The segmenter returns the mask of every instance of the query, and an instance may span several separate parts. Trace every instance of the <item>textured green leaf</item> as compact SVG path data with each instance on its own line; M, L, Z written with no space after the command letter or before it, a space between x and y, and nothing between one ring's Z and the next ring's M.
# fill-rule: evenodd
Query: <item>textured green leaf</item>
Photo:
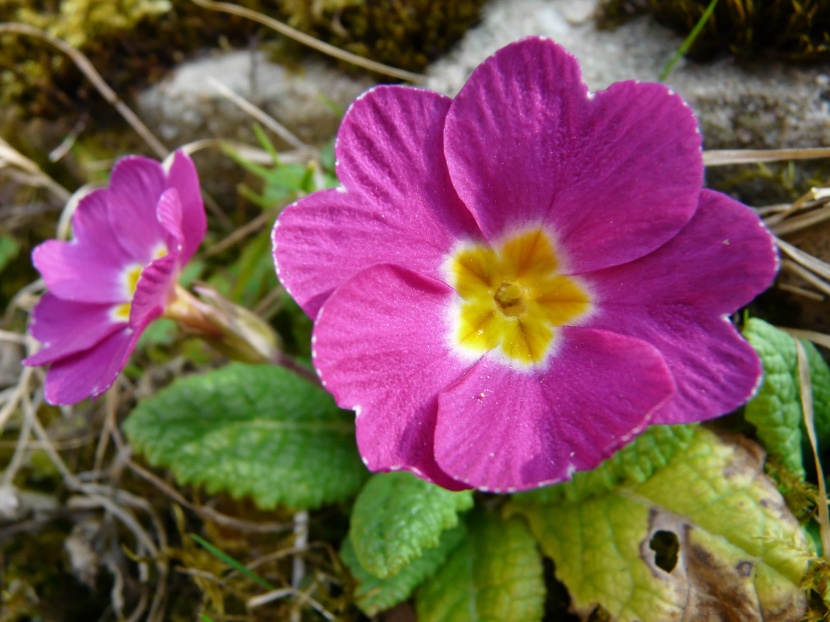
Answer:
M801 421L802 417L797 376L797 357L795 339L758 318L750 318L744 327L744 335L761 357L764 374L763 382L757 394L745 407L745 418L756 427L758 438L770 453L781 458L783 464L793 473L803 477Z
M459 546L466 537L467 531L462 523L455 527L444 531L437 547L427 550L423 555L399 570L393 577L382 579L374 576L361 566L350 539L344 541L340 555L359 583L354 595L356 605L370 617L407 599L418 586L428 577L432 576L445 561L450 553Z
M545 504L558 503L565 500L578 501L602 494L623 483L637 483L645 481L657 470L665 466L674 454L686 448L693 438L695 425L658 425L650 427L633 441L593 470L576 472L571 481L526 492L513 496L517 503Z
M804 477L803 456L811 456L808 440L803 431L803 422L797 364L796 341L792 336L757 318L752 318L745 324L744 335L760 355L765 376L757 395L746 405L745 418L756 427L758 437L769 453L780 457L784 465L796 475ZM830 371L825 361L811 343L802 340L809 364L813 396L815 426L820 447L825 448L830 439Z
M355 447L353 417L337 408L329 394L281 367L234 364L205 374L184 378L138 405L123 425L130 442L154 465L169 468L181 484L203 484L210 493L222 491L237 497L250 495L260 507L271 508L280 502L301 509L346 499L355 493L368 475Z
M420 557L428 550L438 546L443 531L458 525L458 512L469 509L474 504L471 491L451 492L420 479L408 472L379 473L371 477L356 499L351 518L349 536L360 564L368 571L380 579L393 576L402 568Z
M579 502L556 505L511 505L507 511L526 517L544 552L554 560L558 578L565 583L571 595L573 608L585 619L599 606L609 612L611 620L650 622L685 619L798 620L806 602L799 586L812 554L808 541L771 480L762 474L763 453L756 444L734 438L727 441L705 428L698 428L691 444L645 482L618 487L613 493ZM678 548L672 556L672 543Z
M525 522L515 518L505 519L478 511L469 518L469 538L452 553L443 567L416 592L416 604L419 622L534 622L542 619L545 593L541 556Z

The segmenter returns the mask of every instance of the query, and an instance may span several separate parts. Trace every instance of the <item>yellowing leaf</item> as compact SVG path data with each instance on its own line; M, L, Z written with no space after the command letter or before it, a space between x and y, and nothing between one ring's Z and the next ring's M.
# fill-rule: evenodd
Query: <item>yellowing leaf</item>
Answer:
M416 604L419 622L534 622L542 619L545 592L541 555L524 521L516 518L504 520L492 515L481 512L470 517L468 539L452 553L447 561L433 577L425 582L416 594Z
M691 444L645 482L621 486L604 496L553 505L542 505L522 500L513 501L507 512L525 516L545 553L555 561L557 577L567 585L575 611L585 620L599 607L617 621L661 622L667 620L798 620L805 607L805 597L799 587L812 553L800 526L787 509L773 482L762 473L762 451L751 442L726 441L705 428L698 428Z

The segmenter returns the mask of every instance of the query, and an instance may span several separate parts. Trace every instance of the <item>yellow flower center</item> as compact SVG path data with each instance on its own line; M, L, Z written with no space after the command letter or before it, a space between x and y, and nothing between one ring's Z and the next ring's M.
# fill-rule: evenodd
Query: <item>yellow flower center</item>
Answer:
M464 247L451 255L447 264L451 284L459 295L460 302L454 311L453 340L464 350L477 355L498 348L510 362L516 362L524 366L533 366L543 363L555 340L556 328L575 321L591 310L591 298L579 279L558 274L559 263L551 240L540 228L513 236L498 246L477 245Z
M125 268L121 275L121 280L123 285L125 296L129 300L114 307L111 312L112 318L118 322L129 322L131 307L131 301L136 290L138 282L142 272L145 267L139 263L135 263ZM154 260L167 255L169 251L164 243L159 243L155 248L152 256Z

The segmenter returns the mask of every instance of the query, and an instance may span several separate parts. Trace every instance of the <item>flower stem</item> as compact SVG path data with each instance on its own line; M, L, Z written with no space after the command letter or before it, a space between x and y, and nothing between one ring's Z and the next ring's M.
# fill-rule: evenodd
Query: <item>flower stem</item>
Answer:
M231 302L212 289L205 286L196 287L199 298L177 284L174 294L164 311L164 317L175 320L187 331L201 338L218 351L232 359L248 363L273 364L286 368L317 386L323 386L314 372L281 350L279 337L269 324L250 311Z

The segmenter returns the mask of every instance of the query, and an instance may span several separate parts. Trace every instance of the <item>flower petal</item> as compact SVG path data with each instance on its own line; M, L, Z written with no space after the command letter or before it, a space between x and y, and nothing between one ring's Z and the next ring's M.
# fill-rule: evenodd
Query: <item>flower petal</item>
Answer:
M180 260L185 241L183 229L185 216L179 192L176 188L169 188L162 193L158 200L156 207L156 216L157 220L164 230L168 252L174 252Z
M445 310L453 290L442 283L396 266L378 265L363 270L336 290L322 308L315 323L313 343L314 362L322 381L341 407L355 410L358 446L368 468L374 471L407 470L447 488L457 489L461 486L446 475L435 463L433 441L438 395L442 388L455 381L469 366L453 356L447 344Z
M114 332L123 329L127 324L113 320L111 304L94 304L80 303L63 300L47 292L41 298L32 313L32 321L29 327L32 336L42 344L42 348L35 354L24 360L24 364L31 366L43 365L90 348Z
M32 261L42 276L48 289L58 297L67 300L91 303L111 303L124 302L130 298L124 283L124 271L127 265L113 264L114 254L108 247L113 241L100 242L93 244L83 243L78 240L67 242L49 240L36 247L32 254Z
M664 304L693 306L703 312L728 315L746 304L772 283L777 269L777 257L774 239L758 217L751 209L718 192L704 190L701 195L700 206L691 222L674 238L658 250L636 261L588 275L593 288L605 305L635 305L653 307Z
M177 150L174 155L167 174L167 185L177 190L182 207L181 228L183 239L183 249L179 260L182 265L186 264L196 251L203 240L206 232L207 223L198 176L193 162L185 152Z
M757 387L761 370L757 355L723 315L733 312L750 302L755 295L770 285L776 272L777 262L774 240L751 209L719 193L704 189L699 208L693 219L675 238L653 253L633 262L587 275L592 291L600 298L599 311L590 321L590 325L646 340L662 352L676 381L678 393L655 414L654 423L682 423L709 419L734 410L751 397Z
M565 274L577 274L630 261L660 247L689 221L697 206L702 179L700 137L692 110L664 85L623 81L589 97L576 58L550 40L528 38L502 48L477 68L450 107L445 128L446 157L453 184L490 242L518 229L545 224L564 254Z
M115 235L109 220L108 189L100 188L90 192L80 199L72 218L72 229L74 238L80 246L98 246L101 255L107 254L111 256L105 263L115 266L122 266L131 263L134 259L118 244L108 242L114 239Z
M676 382L678 392L656 412L651 423L656 424L686 423L710 419L732 411L748 400L758 387L761 375L761 366L756 352L740 335L727 318L708 315L693 307L664 305L652 308L621 306L612 313L603 314L591 322L591 326L642 339L655 346L663 355Z
M274 230L274 255L279 277L305 311L313 317L334 288L363 268L379 263L395 263L438 279L444 257L459 239L471 239L481 236L472 218L458 198L449 180L443 153L443 124L450 100L435 93L410 88L389 86L376 88L363 95L349 109L338 134L336 149L338 160L337 172L344 188L316 193L297 202L282 213Z
M81 401L88 397L96 397L104 392L111 386L126 363L127 359L134 348L138 337L129 327L110 335L91 348L67 358L63 358L53 363L46 373L45 394L46 400L52 404L73 404Z
M164 232L156 217L156 205L165 188L165 177L163 169L158 161L138 156L127 156L118 160L112 170L108 192L109 211L110 221L118 243L138 262L145 265L151 260L154 249L165 240Z
M171 248L167 254L150 262L142 271L137 282L130 312L130 326L138 332L143 331L150 322L162 314L175 283L179 266L179 255L182 244L181 224L182 208L177 190L173 187L162 194L158 204L158 220L168 233Z
M441 394L435 436L436 456L439 466L456 479L476 488L497 492L521 490L569 479L574 471L594 468L644 428L657 407L673 394L674 383L663 359L656 349L643 341L608 332L583 328L563 328L554 354L547 369L528 373L511 370L487 354L466 376Z

